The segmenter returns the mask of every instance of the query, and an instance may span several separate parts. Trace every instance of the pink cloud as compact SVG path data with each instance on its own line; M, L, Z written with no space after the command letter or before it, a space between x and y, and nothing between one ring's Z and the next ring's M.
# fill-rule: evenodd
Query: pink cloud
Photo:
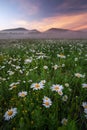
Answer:
M34 21L30 22L25 20L21 20L15 21L14 25L15 24L17 25L20 26L18 25L25 27L29 29L37 29L41 31L44 31L50 28L63 28L75 30L80 29L82 29L86 27L87 29L87 21L86 16L87 18L87 13L82 14L84 13L78 15L76 14L77 15L74 14L70 16L71 15L64 16L66 15L60 16L56 16L42 19L41 21Z

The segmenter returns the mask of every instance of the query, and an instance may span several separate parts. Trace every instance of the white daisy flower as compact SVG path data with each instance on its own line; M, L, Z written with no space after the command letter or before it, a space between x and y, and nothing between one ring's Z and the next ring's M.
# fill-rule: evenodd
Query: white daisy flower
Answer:
M68 100L68 96L66 95L65 94L62 98L63 101L67 101Z
M18 86L14 85L10 87L9 90L11 90L17 87Z
M46 80L41 80L40 83L45 84L46 82Z
M26 91L21 91L23 92L19 92L18 95L20 97L24 97L28 94L27 93Z
M44 107L49 108L52 104L52 103L51 99L46 96L44 96L43 101L43 106L46 106Z
M65 83L65 87L69 87L69 83Z
M63 54L57 54L57 57L65 59L67 57Z
M25 59L24 63L27 64L32 62L32 59Z
M47 66L42 67L46 70L47 68L48 70L48 66Z
M79 78L84 78L86 76L79 73L75 73L75 76Z
M67 125L68 119L64 118L63 118L61 122L63 125Z
M20 66L16 66L16 70L17 70L21 68Z
M5 120L9 120L13 118L17 113L17 108L10 108L12 109L7 109L9 110L5 112L4 116Z
M65 64L62 64L62 67L65 67Z
M53 66L52 66L54 70L56 70L61 66L55 65Z
M8 71L8 73L10 76L14 74L14 72L12 71Z
M87 114L87 109L84 109L84 113Z
M58 91L58 93L61 97L63 94L63 92L62 91Z
M83 102L82 105L84 109L87 109L87 102Z
M10 86L9 90L11 90L17 87L18 84L20 84L20 82L13 82L15 83L11 83Z
M83 88L87 88L87 84L85 83L83 84L82 85Z
M62 85L56 84L57 85L53 85L51 88L52 91L56 91L57 92L62 91L63 87Z
M77 56L74 60L74 61L78 61L78 60Z
M44 88L44 85L41 83L33 83L33 85L32 83L30 87L34 89L32 90L39 90Z
M10 84L10 87L12 87L12 86L20 84L20 82L14 82Z

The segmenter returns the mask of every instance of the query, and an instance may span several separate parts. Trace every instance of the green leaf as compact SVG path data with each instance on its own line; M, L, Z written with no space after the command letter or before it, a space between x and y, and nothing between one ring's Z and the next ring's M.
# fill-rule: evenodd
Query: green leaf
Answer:
M65 126L61 126L63 127L58 127L58 129L56 130L67 130L67 127Z

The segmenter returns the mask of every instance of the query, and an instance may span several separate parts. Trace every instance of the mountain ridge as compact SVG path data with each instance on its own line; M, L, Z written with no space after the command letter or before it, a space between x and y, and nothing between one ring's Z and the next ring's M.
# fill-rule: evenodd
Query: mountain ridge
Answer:
M20 27L18 28L5 29L1 31L29 31L29 30L25 28Z
M54 32L69 32L67 31L78 32L79 31L80 32L84 30L73 30L60 28L50 28L42 32L44 33L48 33L51 32L49 33ZM17 27L19 28L13 28L1 30L2 31L26 31L30 32L28 31L33 32L41 32L36 29L34 29L30 30L22 27Z

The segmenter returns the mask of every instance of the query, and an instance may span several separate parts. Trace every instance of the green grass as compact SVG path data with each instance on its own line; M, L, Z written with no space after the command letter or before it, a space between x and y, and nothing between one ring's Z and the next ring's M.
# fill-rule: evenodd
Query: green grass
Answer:
M81 84L87 84L87 40L16 40L12 41L6 40L8 41L0 41L0 130L56 130L87 130L87 119L85 116L84 108L82 105L83 102L87 102L87 88L83 88ZM6 111L12 108L17 108L17 113L12 119L6 120L4 116ZM40 90L33 90L31 87L32 84L41 82L41 80L45 80L44 88ZM59 84L63 86L62 95L59 95L59 93L51 90L52 85ZM45 95L50 98L53 104L47 109L43 104L43 99ZM18 97L18 93L25 90L28 94L24 97ZM68 119L66 125L62 124L61 122L64 118ZM9 91L10 86L13 82L16 87ZM74 73L80 73L83 77L77 78ZM67 95L68 99L65 101L63 101L63 96ZM65 58L58 57L58 54L64 54ZM30 62L26 64L25 61L26 59L30 59ZM57 69L54 69L53 65L57 65ZM44 69L44 65L48 67L47 69ZM68 87L67 88L66 83L68 83Z

